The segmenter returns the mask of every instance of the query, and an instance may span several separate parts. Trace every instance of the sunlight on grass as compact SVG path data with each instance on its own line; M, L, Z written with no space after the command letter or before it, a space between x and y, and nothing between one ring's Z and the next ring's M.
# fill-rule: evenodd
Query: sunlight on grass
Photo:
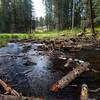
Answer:
M80 30L74 29L75 30L71 30L57 31L48 32L36 33L35 32L34 37L39 38L68 38L75 37L77 34L78 32L79 34Z
M53 38L51 39L55 38L53 39L60 38L70 38L77 37L77 34L81 32L81 29L77 29L69 30L67 29L63 31L57 31L45 32L41 32L29 33L31 34L27 33L23 34L25 33L8 33L2 34L1 32L0 37L0 39L37 39L35 38L39 39L37 38L41 39L46 38L51 38L49 39ZM91 33L91 29L87 28L89 29L86 29L86 31L85 35L87 36L91 36L92 34ZM97 26L96 31L99 33L97 37L100 38L100 32L99 34L100 30L100 27L98 27Z
M0 34L0 39L24 39L33 38L33 34L27 34L17 33L19 34L15 33L10 33L6 34L7 33L3 34Z

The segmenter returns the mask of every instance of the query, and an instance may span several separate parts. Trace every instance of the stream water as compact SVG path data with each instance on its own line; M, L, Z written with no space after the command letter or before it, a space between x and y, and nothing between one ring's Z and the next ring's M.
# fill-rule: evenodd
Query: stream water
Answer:
M79 52L68 53L67 51L63 52L67 55L70 55L71 57L79 59L90 62L91 64L91 68L92 68L98 71L98 72L89 71L85 72L79 77L70 84L77 85L76 87L70 85L67 87L63 89L58 93L54 93L50 91L50 87L51 87L53 83L57 82L57 80L61 79L63 76L67 74L70 68L64 68L64 63L66 63L62 60L57 59L59 58L55 58L53 59L52 57L45 54L42 55L38 50L37 52L37 46L41 46L43 44L35 44L27 43L23 44L15 43L8 43L5 47L1 47L0 50L0 79L1 79L8 83L15 89L19 92L26 96L29 96L42 97L46 100L79 100L81 85L85 83L86 84L88 85L89 89L89 90L94 89L100 88L100 49L98 48L84 48ZM92 100L94 97L94 100L100 100L100 91L99 91L95 93L89 92L89 96Z

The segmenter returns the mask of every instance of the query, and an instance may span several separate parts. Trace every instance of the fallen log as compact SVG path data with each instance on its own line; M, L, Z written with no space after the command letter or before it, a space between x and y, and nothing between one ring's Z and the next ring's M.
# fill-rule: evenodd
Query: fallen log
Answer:
M81 93L80 100L88 100L88 86L85 84L82 85Z
M64 50L67 50L71 52L75 52L76 51L77 52L81 50L82 49L82 45L70 45L68 46L69 45L62 47Z
M44 100L40 98L28 97L18 96L6 95L1 95L0 93L0 100Z
M20 96L20 94L15 90L8 86L4 81L0 79L0 86L4 92L10 94L14 96Z
M69 72L69 74L65 76L60 80L54 84L52 86L50 90L54 92L57 92L61 89L65 87L76 78L82 73L87 70L87 67L91 64L87 62L85 62L80 64L74 69L72 70L74 71Z

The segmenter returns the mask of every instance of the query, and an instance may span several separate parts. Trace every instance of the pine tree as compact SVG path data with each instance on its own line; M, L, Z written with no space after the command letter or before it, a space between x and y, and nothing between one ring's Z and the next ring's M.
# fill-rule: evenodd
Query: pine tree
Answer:
M3 32L31 32L32 27L36 24L33 22L34 18L33 11L33 5L31 0L0 0L0 20L1 18L0 23L0 31Z
M11 11L10 6L11 8L11 4L10 0L1 0L0 14L0 20L1 18L0 23L1 24L0 27L1 32L3 32L3 33L7 31L8 32L10 32L11 24Z
M54 24L54 28L56 28L58 30L63 30L67 28L70 28L72 23L71 24L72 18L72 8L73 0L45 0L46 4L45 2L46 10L46 20L48 24L50 25L50 21L51 22ZM75 19L75 26L77 27L81 26L80 25L81 20L80 15L81 17L80 13L79 0L74 0L76 1L75 8L75 13L74 11L75 14L74 19L75 17L74 21ZM47 20L48 19L52 20L50 18L54 19L52 21Z

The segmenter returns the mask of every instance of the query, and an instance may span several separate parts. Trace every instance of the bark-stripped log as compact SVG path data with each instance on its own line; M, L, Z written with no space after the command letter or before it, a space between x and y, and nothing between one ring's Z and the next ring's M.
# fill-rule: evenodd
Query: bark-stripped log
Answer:
M80 100L88 100L88 86L85 84L82 85L81 93Z
M40 98L29 97L17 96L5 95L0 95L0 100L44 100Z
M82 73L87 70L87 68L90 64L87 62L85 62L80 64L74 69L72 70L74 71L68 72L70 73L65 76L60 80L56 83L52 85L54 86L51 87L51 91L56 92L57 92L61 89L65 87L77 77Z
M20 94L15 90L8 86L4 81L0 79L0 86L4 92L5 92L12 95L16 96L20 96Z

